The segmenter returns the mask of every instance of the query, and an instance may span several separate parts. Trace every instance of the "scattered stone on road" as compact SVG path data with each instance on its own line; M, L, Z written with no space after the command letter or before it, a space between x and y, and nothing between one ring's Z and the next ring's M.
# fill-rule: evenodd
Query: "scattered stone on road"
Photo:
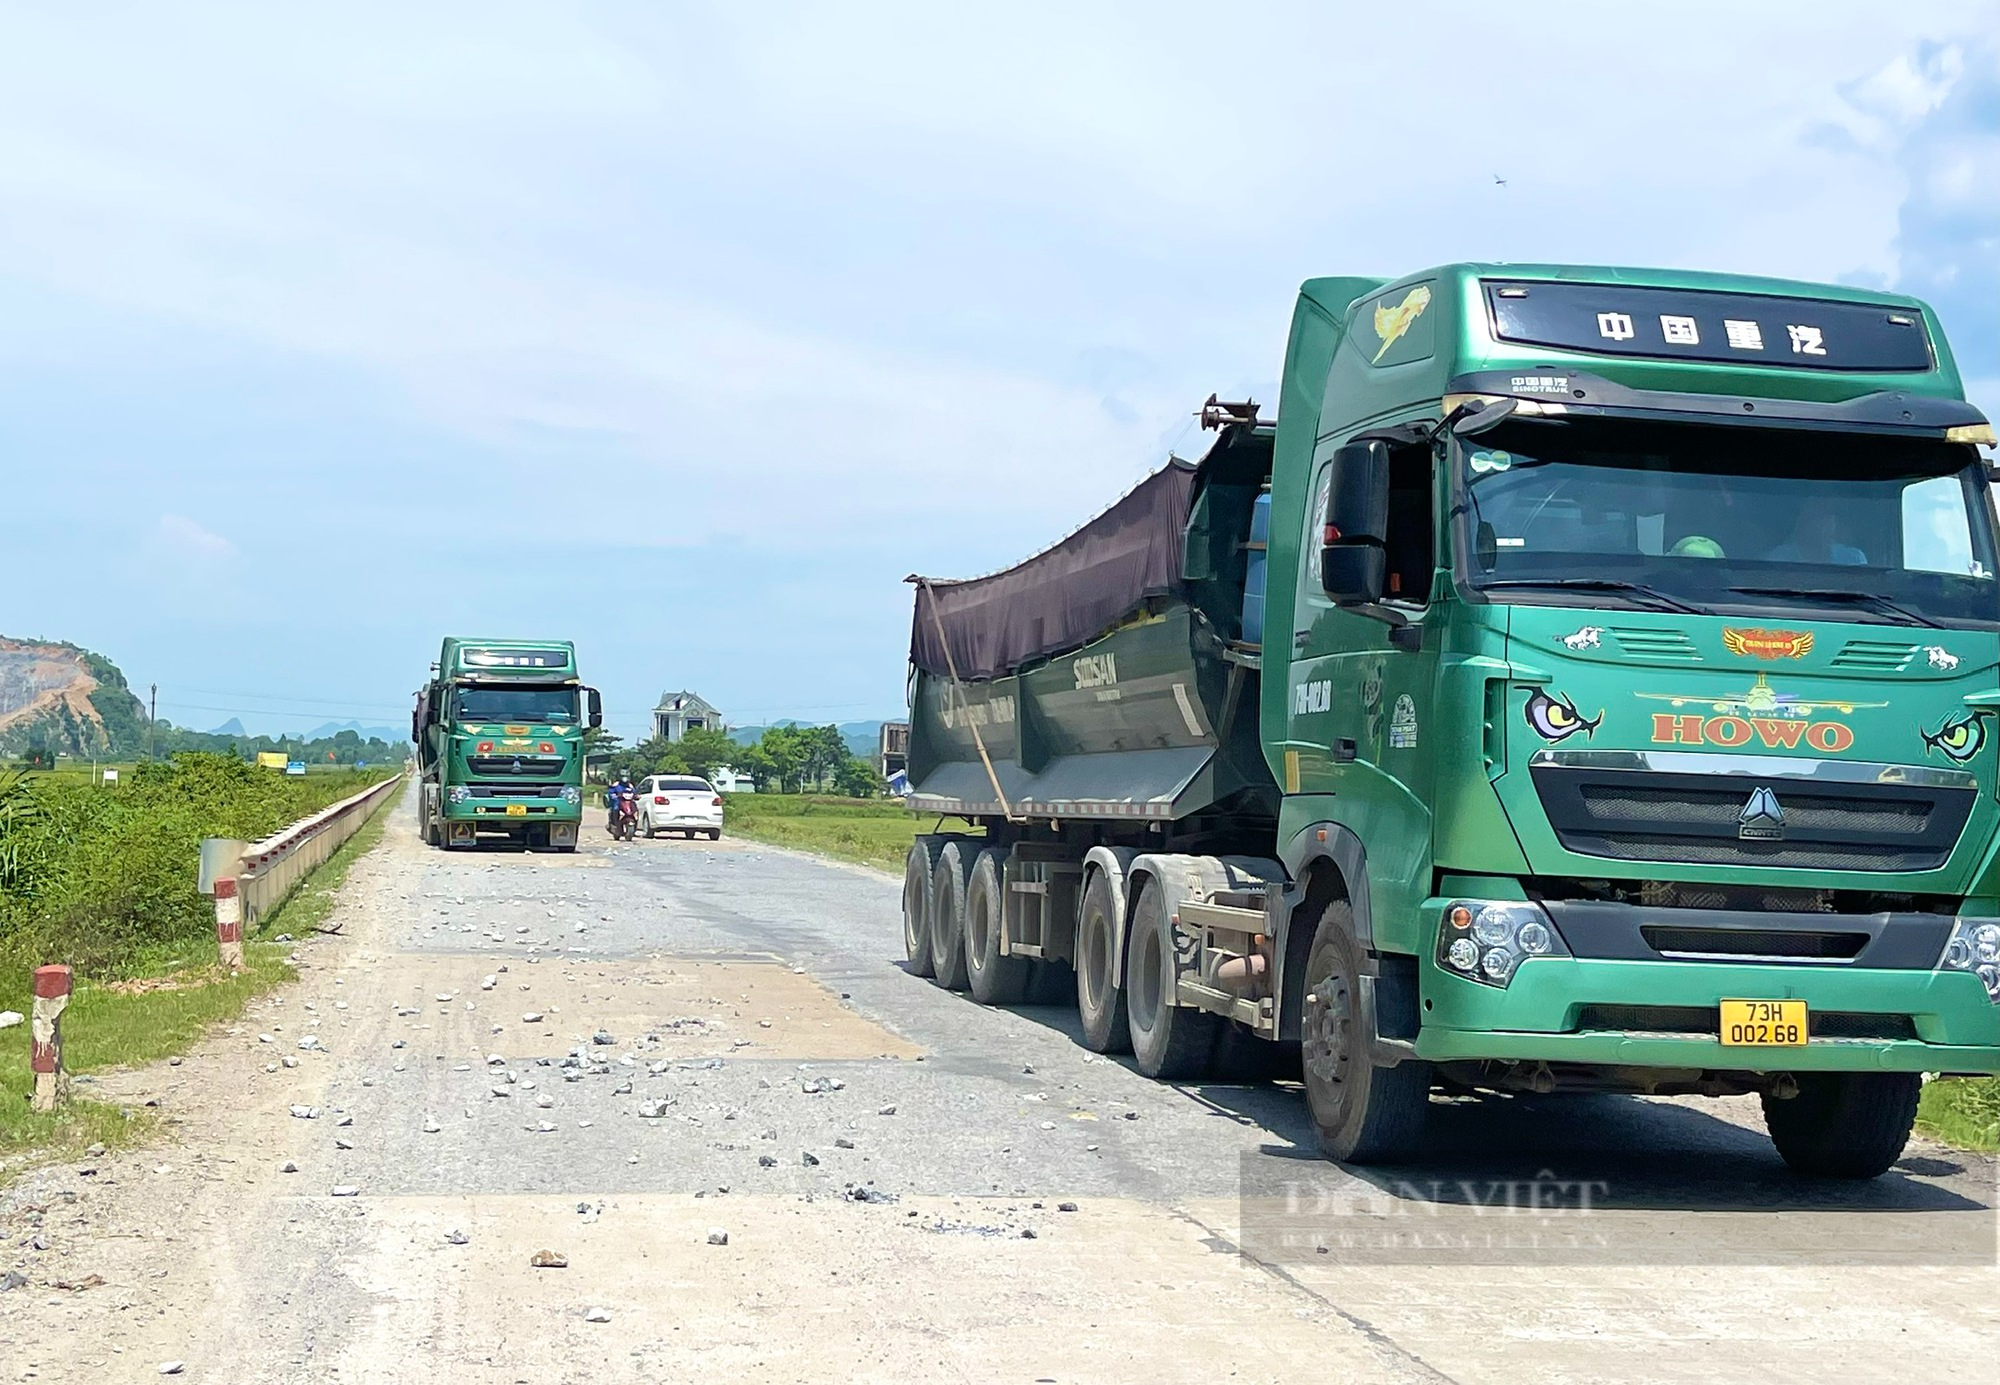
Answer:
M723 1246L729 1244L729 1234L726 1229L719 1227L711 1227L707 1233L707 1241L708 1245Z
M592 1323L607 1323L611 1321L611 1315L608 1310L600 1307L592 1307L584 1315L584 1321Z
M565 1255L547 1249L536 1252L530 1259L531 1268L560 1269L567 1268L569 1263Z

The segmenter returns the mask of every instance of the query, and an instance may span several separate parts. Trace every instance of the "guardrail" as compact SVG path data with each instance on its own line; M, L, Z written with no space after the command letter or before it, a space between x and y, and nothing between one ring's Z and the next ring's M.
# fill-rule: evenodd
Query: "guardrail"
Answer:
M363 826L408 777L401 773L244 848L236 873L243 923L252 925L278 907L291 891Z

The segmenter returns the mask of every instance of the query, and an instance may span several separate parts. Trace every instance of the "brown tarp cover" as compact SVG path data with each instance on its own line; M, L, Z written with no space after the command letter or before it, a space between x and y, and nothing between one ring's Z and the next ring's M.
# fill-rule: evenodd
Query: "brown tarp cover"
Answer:
M1111 628L1150 598L1179 590L1183 536L1197 469L1176 459L1145 479L1124 497L1063 541L1009 569L965 582L909 578L917 584L911 644L911 662L931 674L949 676L946 647L960 679L985 679L1010 672L1029 659L1077 648Z

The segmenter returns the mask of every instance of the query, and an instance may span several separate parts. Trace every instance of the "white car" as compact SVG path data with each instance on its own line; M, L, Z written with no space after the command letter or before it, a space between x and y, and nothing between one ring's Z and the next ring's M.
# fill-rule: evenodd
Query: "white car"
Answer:
M638 787L638 827L648 839L667 832L704 833L712 840L721 839L724 809L722 797L709 781L691 776L660 775L647 778Z

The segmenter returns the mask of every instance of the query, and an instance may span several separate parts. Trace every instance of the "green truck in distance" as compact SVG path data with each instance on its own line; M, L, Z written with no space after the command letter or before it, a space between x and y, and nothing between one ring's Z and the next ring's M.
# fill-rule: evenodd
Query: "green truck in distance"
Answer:
M599 692L580 684L571 642L446 638L429 682L417 694L411 722L420 771L420 823L425 842L438 848L471 847L483 839L502 839L530 849L576 850L582 813L585 728L602 724Z
M1069 539L1007 571L965 583L913 579L910 806L972 827L918 838L905 871L904 916L911 969L996 1004L1073 985L1086 1045L1131 1052L1147 1075L1187 1079L1270 1044L1298 1044L1309 1110L1329 1157L1371 1163L1420 1153L1433 1092L1602 1090L1759 1096L1778 1152L1804 1174L1869 1178L1900 1157L1925 1073L2000 1073L2000 606L1987 420L1968 403L1935 314L1909 297L1772 280L1669 271L1458 263L1397 280L1313 279L1297 299L1276 422L1211 399L1203 420L1218 436L1198 465L1174 461Z

